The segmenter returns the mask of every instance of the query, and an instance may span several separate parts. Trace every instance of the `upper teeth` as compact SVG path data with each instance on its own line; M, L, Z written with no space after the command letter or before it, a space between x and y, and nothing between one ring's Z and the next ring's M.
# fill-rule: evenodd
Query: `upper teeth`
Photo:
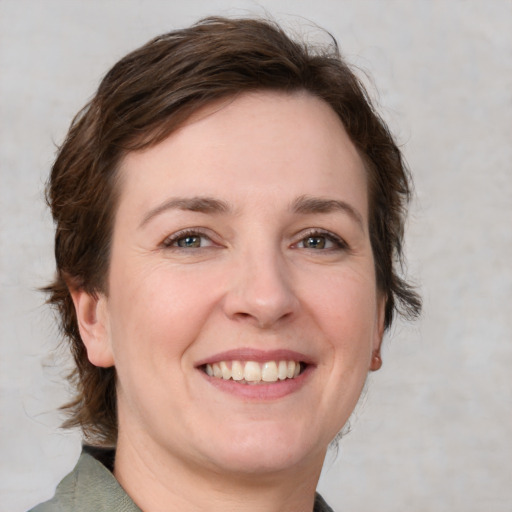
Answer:
M222 361L218 363L210 364L205 364L206 373L210 376L227 380L232 379L236 381L259 382L259 381L270 382L275 382L279 380L291 379L299 375L301 367L299 362L291 361L269 361L261 363L250 361L243 362L234 360L236 361Z

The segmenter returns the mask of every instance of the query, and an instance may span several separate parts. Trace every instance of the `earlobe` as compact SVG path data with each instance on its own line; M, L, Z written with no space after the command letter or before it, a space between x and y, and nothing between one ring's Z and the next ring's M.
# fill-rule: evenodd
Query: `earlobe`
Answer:
M375 327L374 340L371 363L370 364L370 371L377 371L382 367L381 348L384 333L385 325L385 317L386 297L382 296L378 303L376 315L376 323Z
M370 370L372 371L376 371L380 369L382 365L382 359L380 353L380 349L377 350L372 353L372 358L370 366Z
M106 297L102 293L94 294L88 293L81 289L76 290L71 290L71 294L75 308L80 334L87 351L89 361L94 365L100 367L110 367L114 365L114 362L108 325L108 321Z

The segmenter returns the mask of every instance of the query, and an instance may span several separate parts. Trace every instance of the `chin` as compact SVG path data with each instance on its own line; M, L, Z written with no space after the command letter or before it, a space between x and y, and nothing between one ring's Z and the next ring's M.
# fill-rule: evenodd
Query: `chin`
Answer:
M222 437L211 459L216 465L234 473L251 475L256 474L270 474L298 469L303 465L309 466L318 460L321 467L329 441L321 442L312 438L307 432L301 432L293 428L277 425L259 425L255 427L254 423L250 428L227 432L222 432Z

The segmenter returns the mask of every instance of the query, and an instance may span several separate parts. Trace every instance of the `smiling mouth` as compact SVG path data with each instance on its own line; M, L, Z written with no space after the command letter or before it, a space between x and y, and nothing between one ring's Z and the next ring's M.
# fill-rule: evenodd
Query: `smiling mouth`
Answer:
M235 361L221 361L213 364L207 363L202 366L202 370L209 376L213 378L225 380L232 380L242 384L272 383L297 378L305 369L306 363L290 360L268 361L262 362L233 360Z

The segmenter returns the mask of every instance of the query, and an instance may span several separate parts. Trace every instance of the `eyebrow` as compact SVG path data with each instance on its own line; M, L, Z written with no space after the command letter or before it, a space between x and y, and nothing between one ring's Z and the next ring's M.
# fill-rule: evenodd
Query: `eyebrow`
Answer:
M227 202L208 197L181 197L171 198L165 201L161 204L150 210L144 217L139 227L142 227L152 219L165 211L175 209L211 214L212 213L229 213L231 209Z
M294 213L305 214L317 214L330 213L336 211L341 211L347 214L365 231L363 217L355 208L345 201L318 197L303 195L294 200L291 208Z
M232 209L228 203L224 201L209 197L198 196L194 197L182 197L170 198L149 211L144 217L139 227L143 227L153 218L168 210L176 209L196 212L208 214L223 214L232 212ZM355 208L345 201L304 195L292 201L291 211L298 214L319 214L330 213L334 211L341 211L349 215L361 228L364 232L364 222L362 216Z

